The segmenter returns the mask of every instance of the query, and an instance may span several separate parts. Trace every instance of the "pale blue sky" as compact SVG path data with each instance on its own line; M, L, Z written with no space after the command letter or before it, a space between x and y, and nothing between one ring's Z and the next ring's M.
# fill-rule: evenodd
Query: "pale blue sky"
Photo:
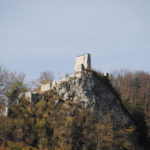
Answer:
M56 75L58 71L63 73L67 72L69 73L73 72L75 56L86 53L91 53L92 59L92 64L93 68L98 69L104 72L109 72L113 70L124 68L128 68L132 70L141 70L150 71L150 60L149 62L150 54L150 0L0 0L0 63L3 64L12 71L25 72L29 79L32 78L37 77L41 71L48 70L53 71Z

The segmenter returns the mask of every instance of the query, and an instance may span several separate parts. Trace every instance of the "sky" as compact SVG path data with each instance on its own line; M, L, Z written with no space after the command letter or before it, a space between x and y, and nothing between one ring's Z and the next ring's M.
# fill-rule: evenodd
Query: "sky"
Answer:
M62 77L66 72L70 74L74 72L74 64L76 56L86 53L91 53L92 67L97 70L101 70L103 72L110 72L114 70L126 69L135 70L143 70L150 73L150 0L0 0L0 64L4 64L6 68L11 71L22 72L26 74L28 79L33 79L39 76L39 73L43 71L52 71L57 76L58 72Z

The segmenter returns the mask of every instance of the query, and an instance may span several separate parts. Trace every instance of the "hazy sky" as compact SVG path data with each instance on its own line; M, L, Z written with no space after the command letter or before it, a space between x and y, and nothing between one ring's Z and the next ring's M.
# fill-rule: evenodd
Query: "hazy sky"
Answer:
M73 72L74 62L76 56L89 52L92 57L92 64L93 68L98 69L104 72L109 72L113 70L124 68L128 68L132 70L141 70L150 71L150 0L0 0L0 64L4 64L10 71L25 72L30 79L38 76L40 72L45 70L52 71L56 74L60 71L63 75L66 72L70 73Z

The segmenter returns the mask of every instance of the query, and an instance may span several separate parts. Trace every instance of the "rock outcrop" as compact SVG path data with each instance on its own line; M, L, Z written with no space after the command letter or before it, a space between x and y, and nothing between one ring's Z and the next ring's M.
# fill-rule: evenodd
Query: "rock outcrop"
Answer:
M91 110L92 111L99 113L99 118L103 118L110 113L112 121L117 125L118 124L122 126L129 125L127 124L132 124L132 121L128 113L124 108L118 95L112 87L110 83L109 82L108 78L94 71L88 70L84 70L84 71L76 73L72 77L68 77L66 81L60 83L55 85L54 89L58 94L64 101L69 100L73 102L74 103L78 103L83 108L87 108ZM78 77L78 74L80 74L80 77Z
M43 92L47 91L51 89L51 84L49 83L45 84L44 83L41 87L41 92Z
M59 81L53 81L55 82L45 84L41 86L41 91L39 94L50 90L54 90L64 103L67 99L75 104L79 104L80 108L85 108L93 112L99 113L98 114L99 118L103 119L107 115L109 114L114 124L123 126L131 124L133 124L131 119L128 113L123 106L121 102L120 98L117 93L111 85L109 79L109 75L110 74L106 73L102 75L100 73L91 70L91 61L90 54L85 54L87 55L83 55L76 58L75 67L75 73ZM24 97L28 98L31 102L37 102L38 94L39 93L35 93L27 92ZM59 99L56 103L57 104L59 103Z

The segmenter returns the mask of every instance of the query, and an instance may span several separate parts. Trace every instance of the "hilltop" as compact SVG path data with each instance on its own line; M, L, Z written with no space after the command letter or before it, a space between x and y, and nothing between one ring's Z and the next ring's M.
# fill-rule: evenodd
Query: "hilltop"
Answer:
M77 56L75 63L75 73L62 79L63 80L57 81L49 82L42 85L37 92L25 92L17 97L16 96L16 88L11 94L11 90L8 96L13 103L10 103L9 108L9 117L1 117L0 134L1 136L0 141L0 145L5 145L6 147L20 149L39 149L62 150L98 150L103 149L116 150L139 150L143 149L139 144L138 138L140 134L137 130L137 127L134 120L122 103L120 96L116 90L112 85L110 81L109 74L107 73L102 74L96 71L92 70L90 54L85 54L87 55Z

